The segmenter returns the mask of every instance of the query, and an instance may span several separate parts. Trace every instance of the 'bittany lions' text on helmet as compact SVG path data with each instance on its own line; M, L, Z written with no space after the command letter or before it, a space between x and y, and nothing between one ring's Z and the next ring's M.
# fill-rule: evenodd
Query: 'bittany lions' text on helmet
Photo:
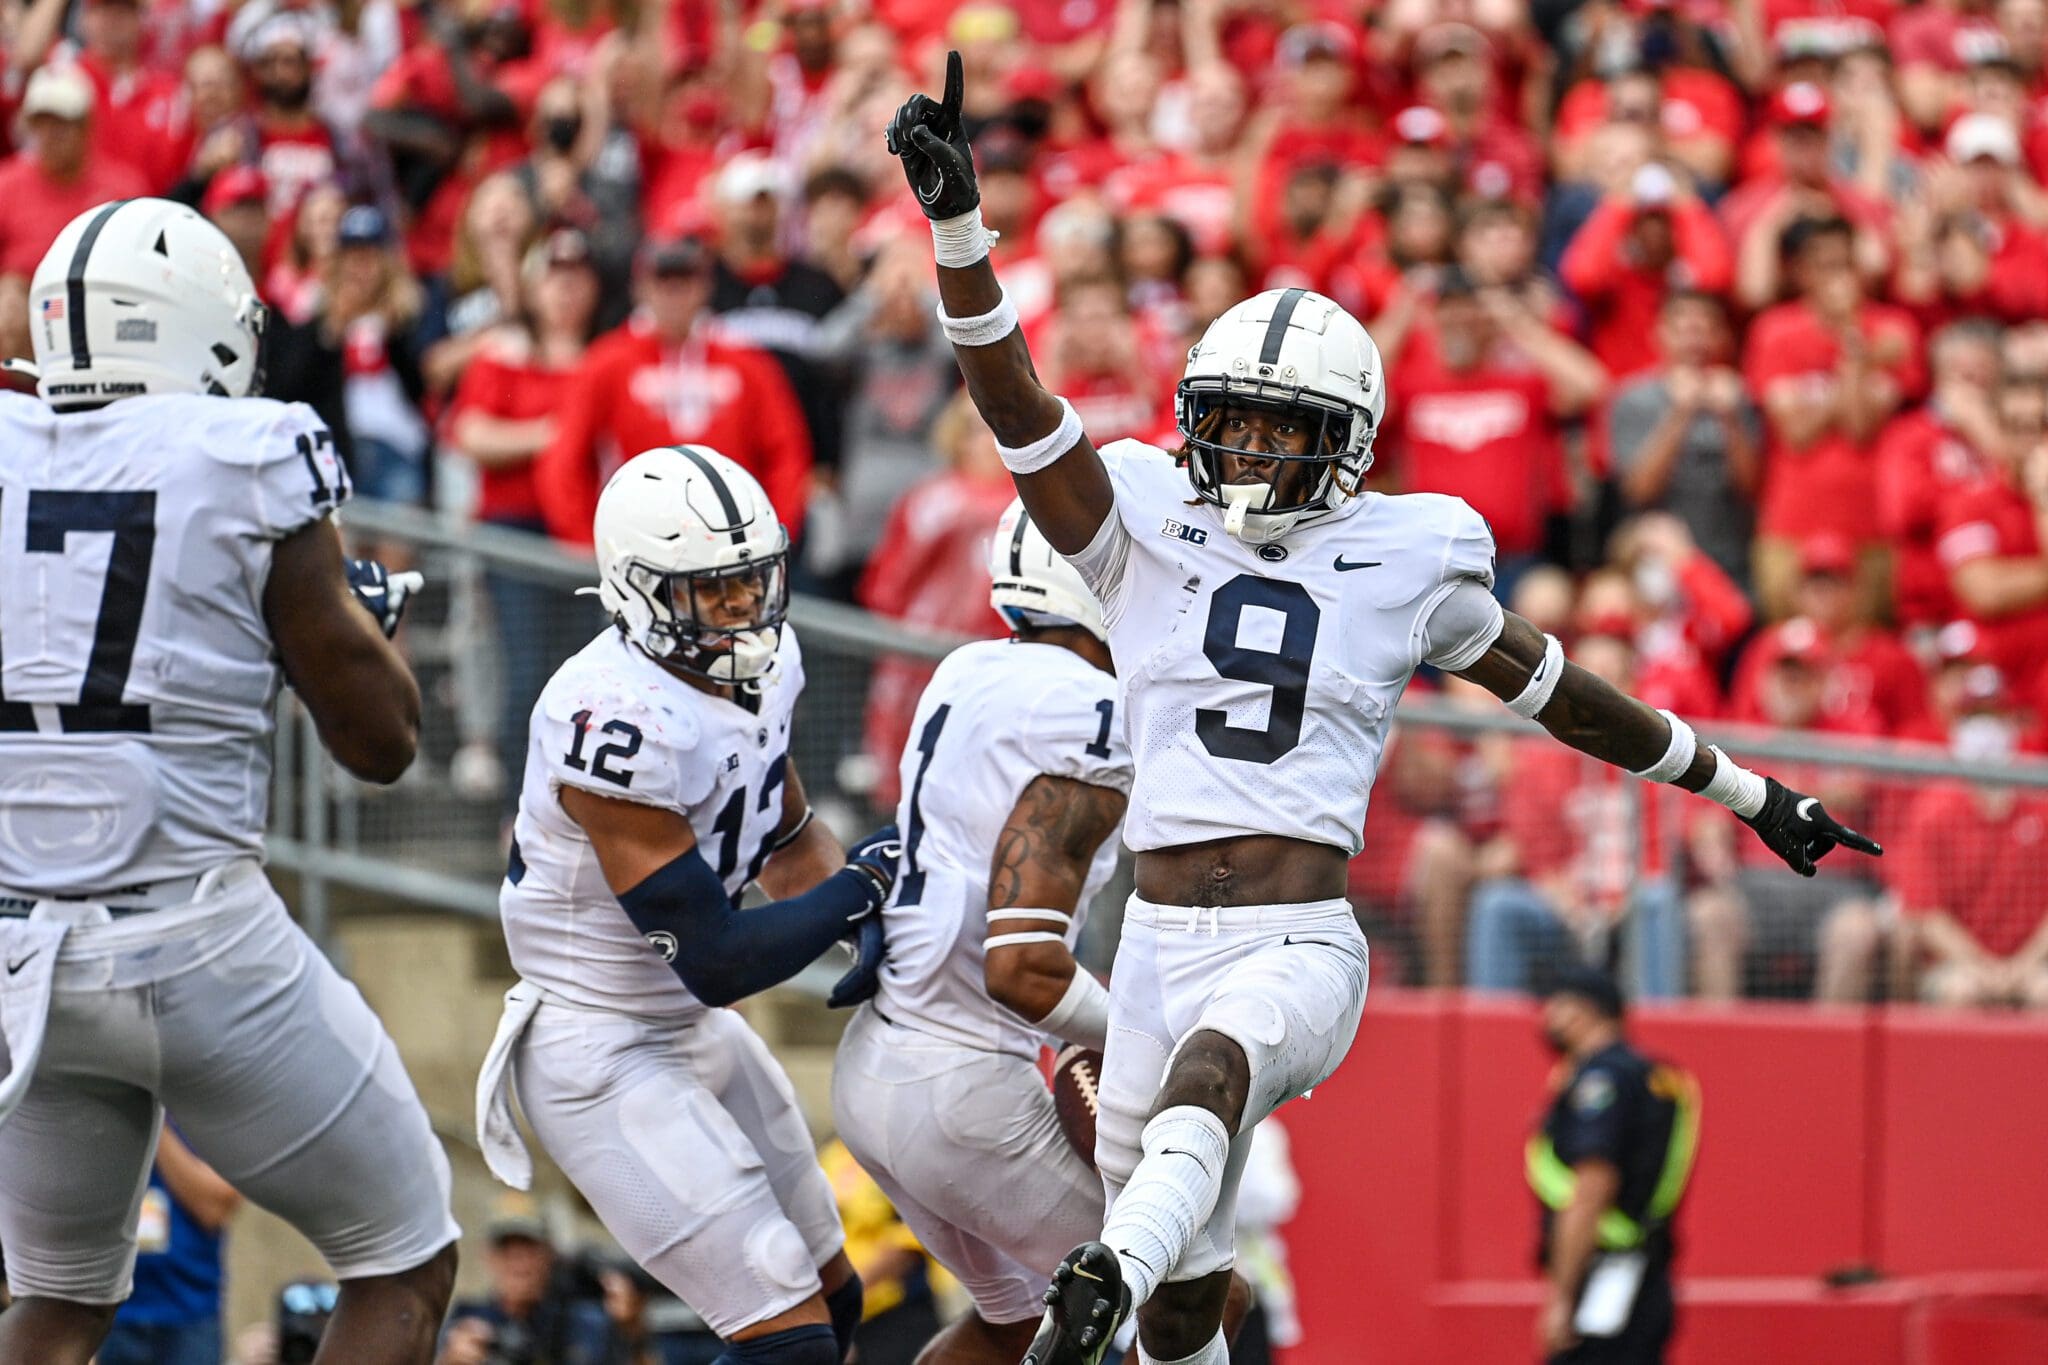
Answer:
M603 607L626 636L663 663L722 684L756 684L774 668L789 599L786 575L789 539L760 483L733 460L704 445L649 449L626 463L613 475L600 496L594 522L594 541L602 583L597 592Z
M221 231L192 208L164 199L140 198L102 204L74 218L59 234L31 277L28 306L38 393L60 410L144 395L188 392L241 398L261 391L262 341L267 315L239 253Z
M1013 499L1001 518L990 546L991 603L1012 628L1078 626L1106 642L1106 627L1100 605L1074 567L1055 550L1025 510L1021 499Z
M1238 539L1256 543L1278 540L1297 524L1328 514L1358 492L1372 460L1371 449L1386 408L1385 378L1379 351L1363 326L1332 300L1304 288L1268 290L1236 305L1212 323L1192 350L1176 393L1177 425L1186 445L1189 478L1201 499L1226 509L1226 530ZM1226 407L1290 414L1306 422L1310 440L1300 455L1259 452L1282 468L1271 482L1225 483L1221 456L1231 448L1218 431ZM1279 492L1288 465L1309 465L1308 476L1291 496Z

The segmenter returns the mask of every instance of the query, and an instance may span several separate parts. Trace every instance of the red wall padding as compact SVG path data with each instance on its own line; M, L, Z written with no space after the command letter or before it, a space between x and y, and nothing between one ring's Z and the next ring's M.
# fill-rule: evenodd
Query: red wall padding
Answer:
M1969 1291L1892 1282L1850 1294L1824 1289L1820 1277L1841 1266L1875 1265L1889 1277L1968 1271L2048 1272L2048 1021L1903 1010L1817 1010L1800 1007L1679 1005L1638 1011L1630 1026L1639 1044L1694 1071L1704 1091L1702 1155L1678 1226L1684 1314L1676 1365L1854 1362L1863 1365L1995 1365L2048 1360L2048 1293L1984 1303ZM1519 1001L1376 989L1351 1058L1326 1087L1283 1110L1306 1195L1288 1235L1307 1339L1289 1365L1396 1365L1435 1361L1524 1363L1532 1358L1534 1204L1521 1179L1521 1145L1543 1106L1549 1059L1538 1043L1535 1009Z

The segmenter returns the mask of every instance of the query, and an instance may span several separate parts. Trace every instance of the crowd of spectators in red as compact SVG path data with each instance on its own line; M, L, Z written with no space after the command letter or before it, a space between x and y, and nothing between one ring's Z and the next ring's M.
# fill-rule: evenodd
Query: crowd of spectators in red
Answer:
M756 471L800 543L799 585L936 629L995 633L977 584L985 538L1010 489L936 330L928 238L879 135L890 111L958 48L993 252L1047 383L1073 400L1092 437L1173 444L1171 390L1187 346L1227 305L1262 287L1309 285L1365 320L1387 361L1391 398L1373 485L1465 496L1494 527L1503 595L1653 703L1702 719L1917 741L1993 762L2040 746L2048 677L2048 0L327 0L11 0L1 9L0 346L26 349L26 277L63 222L99 200L149 192L192 202L227 230L276 313L270 391L313 403L335 429L363 491L585 543L597 488L621 458L655 443L707 441ZM1795 896L1714 819L1613 815L1598 782L1494 744L1397 744L1358 877L1360 900L1412 922L1417 977L1464 977L1474 881L1516 879L1580 941L1627 916L1629 884L1666 877L1684 906L1677 988L1729 995L1755 981L1771 915L1795 904L1825 997L1877 989L1876 951L1907 922L1918 991L1945 999L2048 1004L2040 800L1979 787L1837 793L1893 846L1875 881L1846 870ZM921 674L905 665L877 675L870 726L882 799ZM507 631L510 718L552 662L545 632ZM545 611L510 583L492 587L508 620ZM1608 845L1622 819L1655 854ZM1514 792L1545 791L1537 830Z

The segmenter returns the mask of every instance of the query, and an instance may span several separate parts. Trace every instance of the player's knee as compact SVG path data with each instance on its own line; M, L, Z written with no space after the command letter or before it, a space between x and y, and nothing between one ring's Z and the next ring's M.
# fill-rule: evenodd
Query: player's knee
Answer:
M712 1365L840 1365L841 1356L837 1340L828 1326L814 1324L790 1328L730 1343L725 1351Z
M1250 1064L1241 1046L1233 1040L1209 1029L1193 1033L1177 1051L1154 1109L1155 1114L1177 1106L1192 1105L1205 1109L1221 1117L1233 1130L1242 1115L1250 1087Z
M391 1277L420 1299L427 1308L430 1317L437 1322L444 1313L452 1296L459 1260L458 1245L452 1241L423 1263Z

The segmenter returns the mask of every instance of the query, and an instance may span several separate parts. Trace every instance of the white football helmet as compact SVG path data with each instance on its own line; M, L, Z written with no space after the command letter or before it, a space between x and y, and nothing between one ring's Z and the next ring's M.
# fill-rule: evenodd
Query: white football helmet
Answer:
M1078 626L1106 642L1107 637L1101 607L1075 568L1055 550L1025 510L1021 499L1013 499L1001 518L990 546L991 603L1012 628Z
M597 592L604 609L629 639L662 662L718 683L756 686L774 667L788 604L787 565L789 539L760 483L736 462L705 445L686 445L648 450L625 463L611 478L598 499L593 536L602 583Z
M264 335L268 314L239 254L221 231L191 207L161 199L143 198L105 203L77 216L62 230L33 273L28 302L38 393L59 410L148 394L189 393L242 397L261 391ZM14 361L9 368L28 373L29 367Z
M1298 524L1329 514L1358 492L1372 461L1371 449L1386 409L1386 384L1380 353L1364 327L1332 299L1302 288L1268 290L1238 304L1216 319L1192 349L1176 394L1177 425L1185 443L1189 477L1199 497L1226 510L1225 530L1243 541L1261 543L1277 540ZM1307 452L1300 456L1261 455L1284 464L1315 464L1307 490L1279 506L1274 483L1223 483L1219 455L1231 447L1216 437L1213 420L1226 405L1288 412L1313 421Z

